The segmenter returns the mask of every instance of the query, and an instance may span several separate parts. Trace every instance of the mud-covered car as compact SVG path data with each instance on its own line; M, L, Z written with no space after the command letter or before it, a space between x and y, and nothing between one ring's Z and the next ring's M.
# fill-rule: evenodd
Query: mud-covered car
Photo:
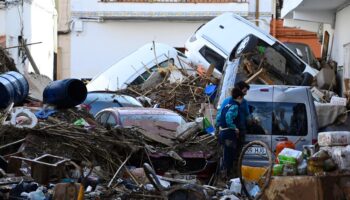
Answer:
M120 126L123 127L136 127L144 130L145 137L158 143L160 143L170 149L175 145L180 144L176 139L176 133L178 126L185 124L186 122L182 116L170 110L158 108L127 108L119 107L117 108L110 108L100 111L95 117L97 122L106 127ZM208 180L216 168L217 163L215 159L211 160L215 152L208 151L204 148L200 149L192 149L182 148L184 149L176 153L182 158L178 159L171 153L157 151L151 152L149 155L152 161L154 168L158 174L162 174L170 170L176 170L183 174L192 174L203 180ZM134 160L139 163L140 158Z

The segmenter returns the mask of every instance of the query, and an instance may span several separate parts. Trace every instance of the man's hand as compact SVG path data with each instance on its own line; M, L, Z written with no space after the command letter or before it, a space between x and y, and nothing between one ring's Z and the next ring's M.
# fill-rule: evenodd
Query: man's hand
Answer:
M236 137L239 138L239 133L240 133L239 129L235 128L237 129L235 129Z

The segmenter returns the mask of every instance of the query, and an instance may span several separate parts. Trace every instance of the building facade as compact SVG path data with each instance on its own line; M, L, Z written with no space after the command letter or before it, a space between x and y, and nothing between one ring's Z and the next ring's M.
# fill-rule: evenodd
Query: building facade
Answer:
M318 32L322 43L322 48L321 52L323 59L330 59L336 61L338 65L338 71L343 77L345 85L343 85L344 90L350 91L350 29L348 25L348 21L350 16L350 2L347 0L334 0L330 1L326 0L284 0L281 16L284 18L287 26L297 26L312 31Z
M0 43L2 47L7 49L14 60L19 71L23 73L34 71L32 64L29 61L29 55L24 50L24 48L20 48L24 41L36 65L39 72L53 79L55 75L54 65L55 67L55 54L57 46L57 14L54 0L6 0L4 1L0 1Z
M176 48L183 48L185 42L195 31L199 26L218 15L224 12L233 12L254 21L261 27L268 30L269 28L269 22L274 11L273 1L269 0L174 0L106 0L102 1L94 0L61 0L59 7L59 42L58 73L61 78L69 77L80 78L92 78L106 69L114 63L131 53L146 43L154 41L168 44Z

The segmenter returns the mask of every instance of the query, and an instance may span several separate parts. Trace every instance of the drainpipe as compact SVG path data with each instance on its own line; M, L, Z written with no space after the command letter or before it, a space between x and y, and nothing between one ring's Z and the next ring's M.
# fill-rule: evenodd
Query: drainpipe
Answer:
M255 2L256 7L255 12L256 12L255 15L256 23L255 21L257 27L258 25L259 27L259 21L258 21L260 16L259 9L259 1L261 0L256 0L256 4Z

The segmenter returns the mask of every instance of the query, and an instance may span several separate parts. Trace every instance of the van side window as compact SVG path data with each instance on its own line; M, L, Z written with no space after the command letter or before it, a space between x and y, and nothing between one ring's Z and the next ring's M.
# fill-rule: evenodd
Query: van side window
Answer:
M301 103L274 103L274 105L272 117L272 134L275 135L282 135L299 136L303 136L307 135L308 131L307 122L307 117L306 108L305 104Z
M142 84L150 77L152 73L157 71L158 67L158 65L155 65L148 70L147 70L139 76L133 81L129 84L132 85L138 85ZM165 68L169 66L174 65L174 60L172 59L170 59L158 64L160 68ZM144 70L143 68L142 70Z
M270 135L272 131L272 112L273 104L270 102L254 102L250 101L248 102L249 110L251 115L251 119L248 121L247 130L247 134L260 135Z
M199 51L200 54L205 58L208 63L213 64L214 64L216 69L221 72L223 71L223 67L225 63L225 58L220 55L210 48L206 46L203 46Z

